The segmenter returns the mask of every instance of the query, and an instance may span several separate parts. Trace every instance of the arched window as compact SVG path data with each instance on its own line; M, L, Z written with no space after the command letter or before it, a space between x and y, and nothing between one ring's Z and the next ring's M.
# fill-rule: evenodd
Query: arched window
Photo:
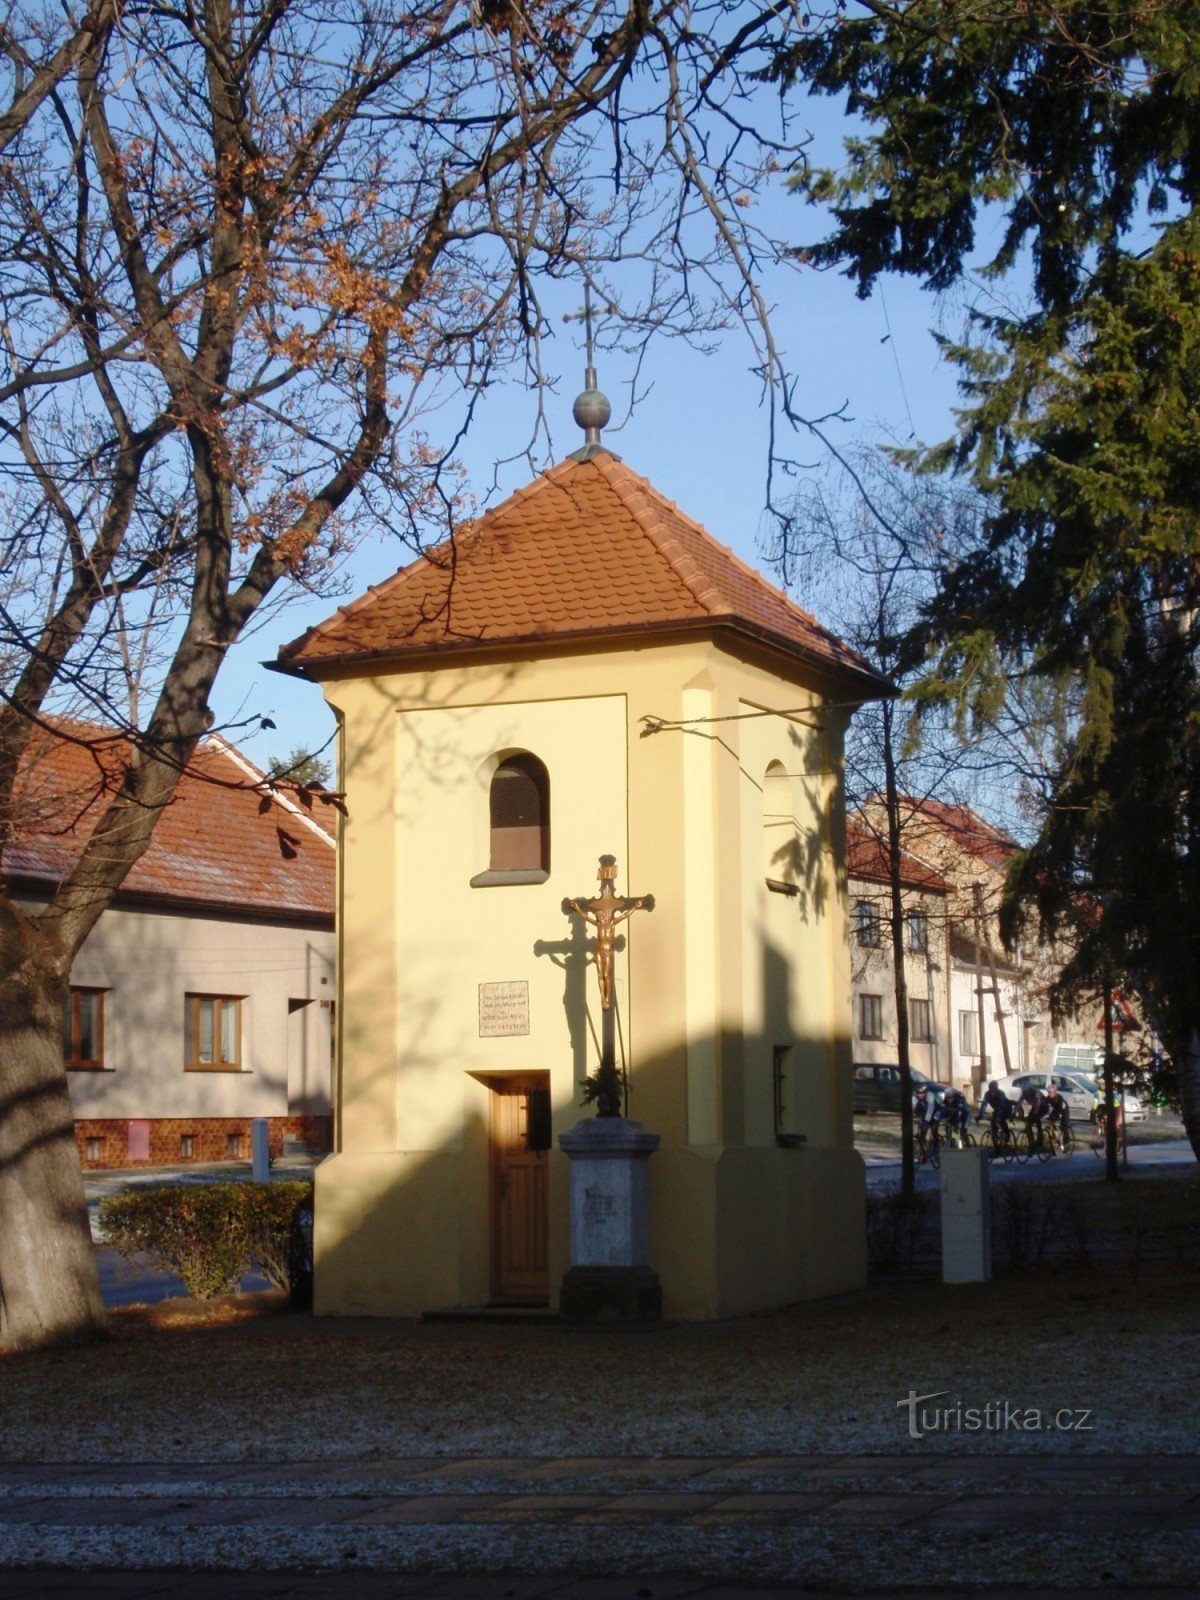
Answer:
M798 893L798 842L790 779L782 763L772 762L767 769L763 784L763 870L768 888L776 892L794 894Z
M522 752L502 760L493 773L489 790L490 870L494 872L529 871L548 873L550 861L549 775L544 764L532 754Z

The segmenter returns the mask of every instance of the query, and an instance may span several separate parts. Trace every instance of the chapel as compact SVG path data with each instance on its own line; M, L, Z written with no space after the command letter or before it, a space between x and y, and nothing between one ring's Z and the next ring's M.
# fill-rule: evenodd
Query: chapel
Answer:
M622 893L655 896L655 909L623 924L610 979L628 1114L661 1139L648 1168L650 1252L668 1319L714 1319L849 1290L865 1282L865 1173L852 1139L843 736L853 709L890 688L864 661L606 448L585 407L585 446L280 651L279 668L318 682L338 719L343 803L339 869L334 1152L316 1169L315 1304L319 1314L410 1315L452 1307L556 1305L570 1253L566 1159L556 1141L587 1114L580 1085L597 1064L600 1005L588 926L563 912L563 899L595 893L598 857L615 855Z

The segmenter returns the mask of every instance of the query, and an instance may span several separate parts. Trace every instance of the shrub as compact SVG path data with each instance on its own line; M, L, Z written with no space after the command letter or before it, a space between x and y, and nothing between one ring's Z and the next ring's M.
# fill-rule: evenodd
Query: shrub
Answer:
M899 1193L869 1191L867 1215L869 1267L873 1273L912 1272L918 1264L929 1265L928 1259L937 1248L938 1214L933 1194L921 1193L907 1199Z
M142 1252L157 1266L180 1278L190 1295L201 1300L234 1291L245 1272L257 1266L273 1285L311 1300L311 1184L303 1182L278 1183L200 1184L146 1188L102 1200L99 1219L105 1239L125 1256Z
M304 1181L232 1185L239 1191L249 1259L275 1287L289 1291L294 1303L311 1305L312 1265L312 1184Z

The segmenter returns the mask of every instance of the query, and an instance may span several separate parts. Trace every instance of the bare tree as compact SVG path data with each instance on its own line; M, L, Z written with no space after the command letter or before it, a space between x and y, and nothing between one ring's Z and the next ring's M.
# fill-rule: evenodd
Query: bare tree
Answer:
M53 24L36 4L12 4L0 41L7 82L0 194L0 421L5 565L27 576L0 604L0 654L17 658L0 706L0 846L12 827L31 732L67 695L126 735L130 747L77 861L41 914L0 898L0 1266L5 1340L16 1348L93 1336L103 1328L58 1033L73 957L135 862L206 728L212 687L231 644L288 586L320 587L354 542L380 530L411 539L460 509L446 461L482 387L516 362L540 389L544 283L559 277L595 281L634 341L662 328L693 333L763 312L751 272L770 244L752 234L749 196L789 151L754 131L754 114L773 105L745 77L795 24L789 5L601 0L583 7L496 0L309 0L129 0ZM466 398L442 445L429 442L418 420L459 393ZM616 279L623 261L636 263L645 292L636 304ZM158 644L147 654L136 633L149 627ZM761 363L775 361L763 331Z
M1039 754L1046 748L1051 707L1012 685L1009 699L993 705L989 719L960 727L941 703L933 700L923 713L911 696L922 687L911 638L940 575L971 551L982 507L976 491L912 472L881 450L860 449L846 453L823 477L813 477L797 497L772 557L788 582L798 581L842 635L907 695L863 706L851 723L846 752L846 800L878 844L889 875L883 924L891 949L902 1116L902 1194L914 1193L909 1010L904 936L911 897L905 887L905 858L912 856L953 879L960 876L942 848L929 851L934 832L924 811L930 801L984 807L1013 825L1037 782ZM993 938L999 906L998 881L992 878L980 909L974 883L953 883L946 907L947 935L956 931L974 943Z

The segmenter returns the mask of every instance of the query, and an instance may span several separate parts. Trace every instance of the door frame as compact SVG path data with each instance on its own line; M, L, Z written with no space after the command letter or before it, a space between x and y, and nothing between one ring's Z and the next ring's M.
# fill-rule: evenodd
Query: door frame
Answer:
M497 1071L479 1075L489 1089L488 1150L489 1293L492 1303L517 1303L522 1297L500 1294L500 1245L501 1223L500 1200L501 1151L496 1134L496 1119L499 1100L502 1093L550 1089L550 1074L548 1069L527 1069L512 1072ZM546 1178L545 1237L543 1241L548 1259L549 1249L549 1175L547 1169ZM549 1300L549 1277L547 1273L545 1300Z

